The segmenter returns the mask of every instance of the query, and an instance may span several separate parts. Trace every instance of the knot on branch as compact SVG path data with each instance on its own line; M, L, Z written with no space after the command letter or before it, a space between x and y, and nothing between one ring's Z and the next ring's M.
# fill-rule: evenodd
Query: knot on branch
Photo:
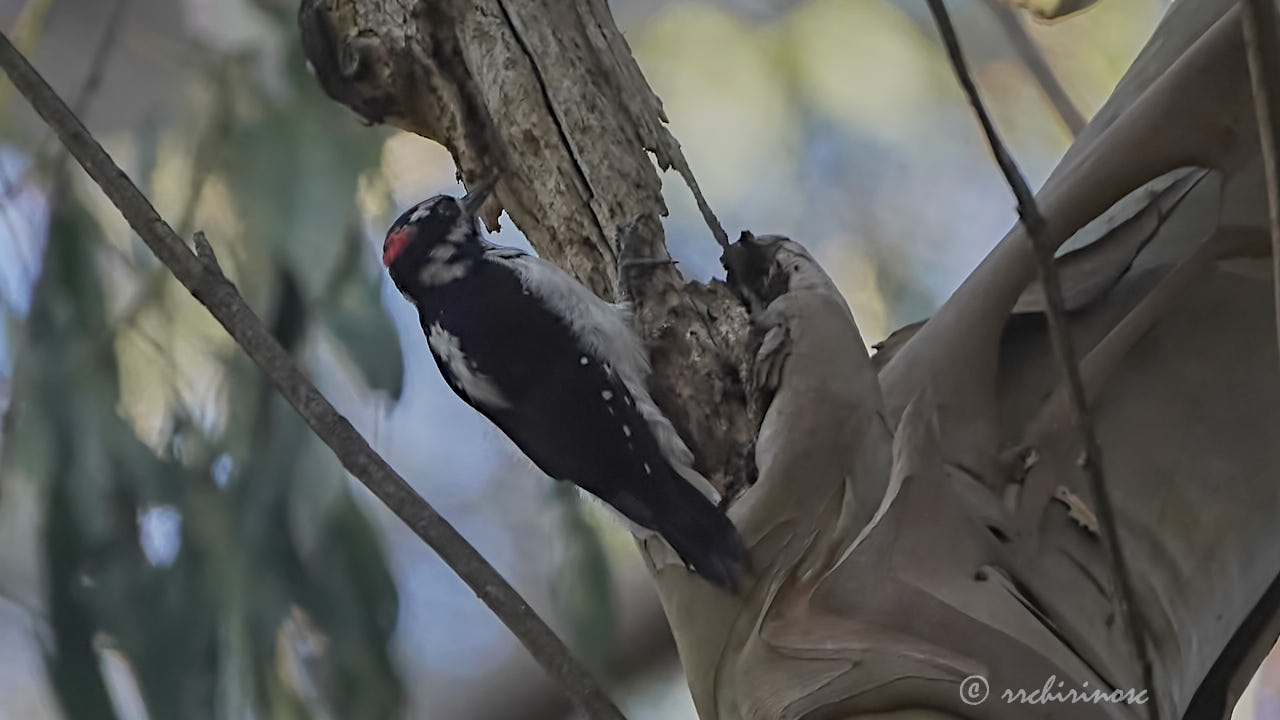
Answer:
M197 257L209 271L222 275L221 269L212 247L203 231L196 231L193 237L194 250Z
M400 104L396 94L388 89L395 86L384 81L393 62L386 49L370 32L355 28L350 12L331 0L302 0L297 16L304 54L321 87L333 99L349 107L369 124L381 123L391 116L399 115Z

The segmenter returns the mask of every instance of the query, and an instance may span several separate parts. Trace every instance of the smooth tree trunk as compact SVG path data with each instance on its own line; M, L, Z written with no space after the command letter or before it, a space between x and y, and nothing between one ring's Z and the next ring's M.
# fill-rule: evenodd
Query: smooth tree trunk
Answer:
M537 249L607 299L630 299L654 360L656 397L697 453L700 469L733 498L729 511L752 550L755 572L743 594L730 596L689 575L664 546L644 546L701 718L1070 718L1147 717L1141 704L1051 702L1043 688L1146 692L1162 717L1223 718L1277 635L1280 560L1280 380L1261 163L1239 12L1229 0L1175 3L1108 103L1093 118L1037 196L1050 242L1072 248L1058 263L1118 523L1154 670L1153 687L1145 688L1116 602L1094 507L1078 464L1079 446L1043 320L1030 245L1015 227L929 321L897 331L870 358L847 307L829 279L779 252L771 262L790 290L749 312L723 283L686 283L670 265L618 274L620 255L665 258L658 166L692 178L655 98L602 0L303 0L299 20L308 56L325 91L369 121L390 124L445 144L468 183L497 175L499 188L482 215L491 226L504 209ZM980 699L970 676L985 677L991 697Z

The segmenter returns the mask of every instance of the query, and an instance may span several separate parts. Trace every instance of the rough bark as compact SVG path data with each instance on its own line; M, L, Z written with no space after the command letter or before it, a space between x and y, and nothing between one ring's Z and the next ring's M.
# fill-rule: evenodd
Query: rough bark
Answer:
M685 285L669 266L629 283L655 360L658 397L719 485L747 476L742 452L752 446L760 481L738 495L729 511L753 551L757 574L741 597L719 593L653 552L655 575L699 712L704 718L947 717L1138 717L1142 707L1104 704L1017 705L999 701L1001 689L1038 689L1052 676L1081 688L1142 688L1123 628L1110 617L1114 599L1047 334L1040 319L1020 314L1038 305L1033 255L1021 229L1014 229L928 322L892 335L876 358L867 359L854 321L833 287L775 254L768 269L793 282L789 291L752 310L764 336L748 344L746 313L721 286ZM1084 248L1061 260L1073 335L1098 431L1155 673L1150 695L1164 717L1217 718L1275 637L1280 575L1280 482L1280 389L1269 268L1257 134L1238 14L1229 0L1177 3L1106 106L1092 120L1035 199L1045 216L1042 242ZM305 0L300 17L308 54L327 92L372 121L386 121L446 144L468 181L498 174L501 180L488 220L503 206L541 254L561 264L606 298L618 296L616 261L624 245L663 258L658 178L646 153L679 168L678 148L602 0ZM959 686L969 674L988 678L993 697L979 706L966 703ZM767 404L754 395L761 385L776 385Z

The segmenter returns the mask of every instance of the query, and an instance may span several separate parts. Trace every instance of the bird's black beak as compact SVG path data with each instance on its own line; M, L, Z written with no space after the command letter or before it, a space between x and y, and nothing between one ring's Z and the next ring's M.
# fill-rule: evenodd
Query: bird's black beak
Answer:
M473 216L477 215L481 206L490 194L496 185L497 180L496 176L481 181L475 184L470 190L460 201L464 215Z

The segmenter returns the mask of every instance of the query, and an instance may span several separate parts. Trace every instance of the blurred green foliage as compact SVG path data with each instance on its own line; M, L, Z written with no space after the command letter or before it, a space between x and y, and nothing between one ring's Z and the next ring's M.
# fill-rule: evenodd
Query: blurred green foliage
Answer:
M394 331L378 299L378 274L371 274L362 259L364 247L360 217L354 203L360 173L379 164L384 134L357 126L345 112L324 95L308 71L296 42L289 42L284 70L287 91L272 93L255 81L253 63L228 61L215 101L216 118L210 131L221 136L206 157L209 174L226 178L246 247L268 249L270 263L290 273L301 302L310 310L307 320L331 332L360 367L369 385L399 397L403 370Z
M48 674L68 719L116 717L120 689L103 668L123 660L150 717L190 719L255 716L278 718L388 718L398 716L404 695L387 649L398 616L397 593L375 530L351 498L341 466L245 359L209 330L200 310L133 241L125 254L93 213L97 191L54 180L49 233L29 315L18 332L12 403L15 413L3 483L33 483L44 503L41 524L47 610L53 640L47 654ZM361 131L316 89L293 42L286 42L285 87L267 93L245 57L212 66L204 98L215 110L190 164L180 225L200 226L213 212L236 217L238 233L211 234L211 241L236 261L241 281L282 343L303 363L317 342L345 353L370 387L398 397L403 371L395 333L378 299L380 276L368 260L355 201L357 176L379 161L380 133ZM140 177L165 180L166 147L161 132L149 124L131 138ZM126 381L164 399L141 406L121 388ZM211 363L223 369L209 376L198 371ZM280 18L282 38L293 30Z
M552 501L558 510L566 557L556 567L551 582L551 599L562 616L568 619L570 633L567 639L575 650L585 656L593 665L605 660L615 641L618 620L613 595L613 575L600 532L600 525L588 517L589 505L577 488L567 483L558 482L551 487Z

